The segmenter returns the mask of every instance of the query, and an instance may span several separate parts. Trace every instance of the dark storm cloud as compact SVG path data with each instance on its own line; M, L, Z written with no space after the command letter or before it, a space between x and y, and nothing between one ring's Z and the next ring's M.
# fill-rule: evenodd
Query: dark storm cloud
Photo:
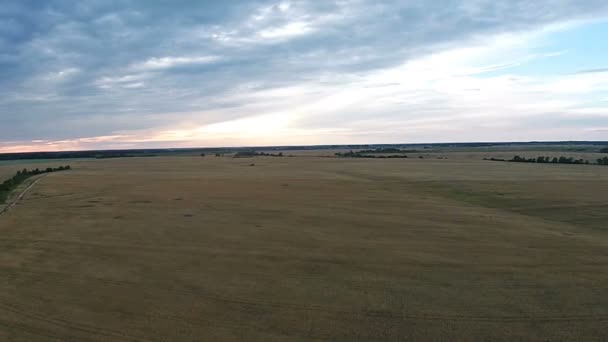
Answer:
M295 85L305 82L332 82L322 78L334 74L356 74L393 65L438 49L462 45L490 34L525 30L560 21L598 16L606 13L608 3L603 0L571 1L529 0L503 1L468 0L462 1L300 1L283 2L269 1L34 1L8 0L0 3L0 141L43 139L62 139L113 134L118 131L163 127L186 119L204 124L251 115L247 110L216 113L218 109L255 105L263 111L266 105L254 99L243 100L244 93ZM193 118L193 112L203 113Z

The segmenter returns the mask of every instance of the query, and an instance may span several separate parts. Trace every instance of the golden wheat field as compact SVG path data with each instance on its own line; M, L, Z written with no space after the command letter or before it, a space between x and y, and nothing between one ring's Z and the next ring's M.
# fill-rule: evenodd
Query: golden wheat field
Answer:
M446 154L449 159L356 159L307 156L290 158L168 157L69 161L74 170L49 174L36 183L18 204L0 218L0 341L228 341L326 340L349 341L602 341L608 332L608 166L508 163L483 161L477 156ZM7 164L0 166L0 175L9 176L16 167Z

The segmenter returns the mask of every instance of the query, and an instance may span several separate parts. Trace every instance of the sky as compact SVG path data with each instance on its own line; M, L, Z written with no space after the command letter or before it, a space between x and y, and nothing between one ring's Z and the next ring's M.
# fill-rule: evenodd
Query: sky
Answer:
M0 4L0 152L185 147L454 142L491 141L608 140L608 0L444 0L433 1L315 0L290 1L124 0L3 0Z

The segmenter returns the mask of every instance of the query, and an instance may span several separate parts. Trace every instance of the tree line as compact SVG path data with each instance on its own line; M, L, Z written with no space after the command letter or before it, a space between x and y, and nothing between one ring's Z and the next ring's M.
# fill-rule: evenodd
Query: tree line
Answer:
M360 153L386 153L415 153L420 151L409 149L410 150L405 150L398 148L375 148L377 149L373 149L361 150L357 152Z
M516 155L512 159L490 158L484 158L484 160L499 161L515 162L532 163L541 163L564 164L583 164L608 165L608 157L598 158L594 164L588 160L582 159L576 159L572 157L567 157L563 156L557 157L540 156L535 158L527 158Z
M28 178L33 176L42 174L47 173L68 170L72 169L70 165L65 166L60 166L56 168L51 168L41 169L37 168L32 170L29 170L25 168L23 170L19 171L12 177L6 180L0 184L0 203L4 203L11 191Z
M408 156L406 155L373 155L365 154L370 152L368 152L363 151L355 152L351 150L351 151L343 153L337 152L339 153L335 153L335 156L339 157L348 158L408 158Z
M234 158L239 158L250 157L261 156L278 157L282 157L284 156L282 152L280 152L277 154L260 152L252 151L240 151L236 153L235 152Z

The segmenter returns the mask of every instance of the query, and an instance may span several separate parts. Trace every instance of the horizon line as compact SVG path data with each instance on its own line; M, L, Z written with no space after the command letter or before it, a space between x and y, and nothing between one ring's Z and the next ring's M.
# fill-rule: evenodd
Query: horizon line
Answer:
M594 144L598 144L603 145L608 144L608 140L530 140L528 141L477 141L455 142L439 142L417 143L365 143L343 144L322 144L300 145L251 145L229 146L207 147L200 146L186 147L167 147L145 148L109 149L92 149L70 150L39 151L19 152L0 152L0 155L25 154L31 154L42 153L46 154L61 153L87 152L135 151L145 151L150 150L163 151L176 150L174 151L197 150L246 149L265 148L263 149L282 148L313 147L338 147L361 146L421 146L444 145L486 144L495 145L522 144L573 144L577 143Z

